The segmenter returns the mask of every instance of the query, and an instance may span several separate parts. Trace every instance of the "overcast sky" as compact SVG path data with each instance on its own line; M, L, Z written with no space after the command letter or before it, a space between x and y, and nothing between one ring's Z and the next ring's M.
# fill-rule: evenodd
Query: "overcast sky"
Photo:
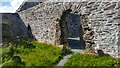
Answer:
M25 0L0 0L0 13L14 13L23 2Z

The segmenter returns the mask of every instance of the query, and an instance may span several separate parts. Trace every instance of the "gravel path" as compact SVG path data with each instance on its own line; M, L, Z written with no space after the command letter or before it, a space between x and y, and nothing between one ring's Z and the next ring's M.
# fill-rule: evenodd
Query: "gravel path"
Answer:
M64 58L56 65L59 66L64 66L64 65L67 61L72 55L73 54L71 54L64 56Z
M79 45L81 44L80 43L78 38L68 38L69 44L70 48L71 46L71 51L74 53L72 54L69 54L63 57L63 59L55 66L61 66L58 68L62 68L63 65L64 67L64 65L72 55L76 53L80 52L84 50L84 47Z
M84 50L73 50L73 54L69 54L65 56L64 57L56 66L61 66L58 68L62 68L63 65L64 67L64 65L72 55L78 53L76 52L80 52Z

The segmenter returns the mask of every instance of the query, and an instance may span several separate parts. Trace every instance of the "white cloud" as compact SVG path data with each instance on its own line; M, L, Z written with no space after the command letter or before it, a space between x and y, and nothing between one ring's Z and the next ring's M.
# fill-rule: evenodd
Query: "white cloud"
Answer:
M10 5L12 6L6 6L8 5L4 6L0 6L0 13L15 13L16 11L23 2L25 0L10 0ZM4 0L6 1L8 0Z
M14 8L15 12L23 2L25 0L12 0L11 2L11 6Z
M14 13L15 11L12 7L8 6L1 6L0 9L0 13Z

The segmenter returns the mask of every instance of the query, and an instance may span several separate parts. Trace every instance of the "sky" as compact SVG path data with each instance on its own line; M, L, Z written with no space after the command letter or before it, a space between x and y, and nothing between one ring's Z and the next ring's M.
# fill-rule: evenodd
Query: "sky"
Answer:
M16 11L23 2L25 0L0 0L0 13L15 13Z

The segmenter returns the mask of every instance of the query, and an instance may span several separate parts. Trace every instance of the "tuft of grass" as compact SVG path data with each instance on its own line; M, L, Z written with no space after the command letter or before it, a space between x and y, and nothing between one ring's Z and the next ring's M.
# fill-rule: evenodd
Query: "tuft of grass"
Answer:
M11 60L10 60L7 62L3 63L3 66L23 66L25 65L21 63L17 63Z
M120 61L115 60L111 57L107 55L102 57L97 56L99 55L93 54L82 53L78 53L76 54L75 54L69 58L69 59L65 65L64 64L64 68L68 68L68 66L75 67L75 66L80 67L92 67L92 68L96 67L100 67L104 66L102 67L116 68L120 67Z
M12 45L16 47L13 47L14 51L13 52L13 56L19 56L21 59L22 63L18 63L13 61L14 60L10 60L13 58L9 56L9 48L7 47L2 49L2 58L3 62L2 66L4 67L5 66L52 66L56 65L63 56L63 53L59 47L54 46L50 44L40 43L36 41L27 42L23 41L16 45L17 44L14 44Z

